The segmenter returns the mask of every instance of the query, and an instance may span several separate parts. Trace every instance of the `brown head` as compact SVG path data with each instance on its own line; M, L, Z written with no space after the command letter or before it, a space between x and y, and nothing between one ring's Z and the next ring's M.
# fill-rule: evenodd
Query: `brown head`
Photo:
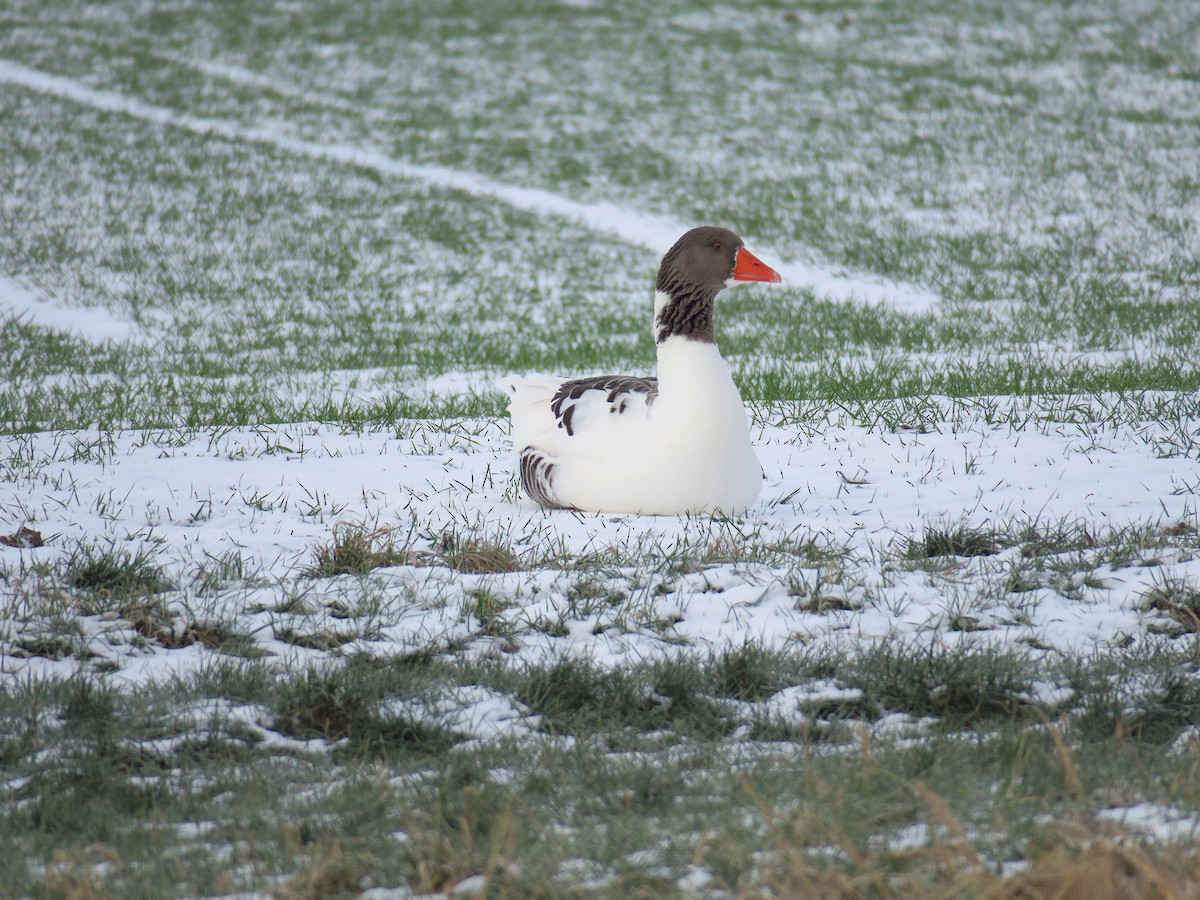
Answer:
M713 226L703 226L687 231L663 257L656 283L656 289L668 298L657 311L655 325L656 340L660 342L673 335L680 335L694 340L715 342L712 321L713 302L721 290L738 282L755 281L777 283L782 280L779 274L745 250L741 238L729 230Z

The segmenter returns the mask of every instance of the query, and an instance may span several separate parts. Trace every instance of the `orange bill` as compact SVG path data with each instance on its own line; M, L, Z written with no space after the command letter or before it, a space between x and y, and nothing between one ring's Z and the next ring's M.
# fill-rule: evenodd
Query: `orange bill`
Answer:
M779 273L764 263L744 248L740 248L737 253L733 273L733 280L741 282L757 282L780 283L782 279Z

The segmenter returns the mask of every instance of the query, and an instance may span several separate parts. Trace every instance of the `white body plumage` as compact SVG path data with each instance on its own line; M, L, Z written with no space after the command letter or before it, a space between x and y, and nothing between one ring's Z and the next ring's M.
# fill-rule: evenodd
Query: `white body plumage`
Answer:
M608 402L609 389L589 389L576 402L570 434L552 410L552 402L566 379L538 375L508 380L514 449L537 447L554 467L551 481L554 500L558 505L602 512L665 514L705 512L741 513L757 499L763 474L752 446L744 406L729 371L715 344L696 342L675 335L658 345L658 395L629 391Z
M742 398L716 345L712 322L713 301L720 291L740 281L779 282L779 274L745 251L738 236L724 229L704 227L686 233L666 255L659 271L654 307L654 330L657 346L657 377L613 376L573 379L542 375L514 376L501 382L509 394L513 445L524 490L541 505L604 512L645 514L741 513L757 499L763 475L751 444Z

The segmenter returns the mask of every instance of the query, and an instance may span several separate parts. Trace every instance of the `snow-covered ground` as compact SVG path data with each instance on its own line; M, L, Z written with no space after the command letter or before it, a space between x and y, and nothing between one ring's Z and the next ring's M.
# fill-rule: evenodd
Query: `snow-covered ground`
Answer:
M953 424L889 431L842 423L760 426L757 448L766 475L760 500L743 519L617 516L542 510L518 495L510 466L505 422L488 420L401 422L395 430L350 434L319 424L193 431L34 434L6 438L0 514L10 529L28 523L48 541L43 549L0 548L0 559L11 573L70 554L79 543L149 552L179 589L163 596L179 614L227 623L285 661L322 653L276 639L285 598L300 592L310 601L301 628L346 633L350 648L381 654L467 642L472 652L490 653L499 641L469 612L471 596L486 590L516 634L507 650L532 661L569 653L608 663L757 642L772 646L816 641L852 651L884 638L907 635L926 641L1018 642L1079 653L1146 634L1143 594L1168 580L1200 577L1200 561L1187 546L1154 541L1156 530L1197 523L1198 463L1188 455L1159 456L1161 428L1056 424L990 425L964 412ZM530 566L511 573L466 574L441 565L395 566L364 578L302 579L316 547L329 544L339 522L389 529L399 542L426 551L446 539L485 538L509 547ZM1087 529L1097 548L1069 553L1070 565L1021 592L1005 586L1023 563L1016 547L988 557L946 558L920 566L903 558L907 542L929 528L961 525L1012 533L1023 527ZM130 643L121 622L99 618L87 624L91 651L120 665L120 678L135 681L204 665L204 645L152 652ZM607 554L611 561L599 577L625 598L617 607L572 605L571 589L590 574L574 565L581 557ZM252 577L203 594L193 585L201 566L234 554ZM3 669L9 674L71 669L75 661L6 656ZM1144 534L1142 550L1105 550L1110 536L1123 530ZM9 640L37 622L18 613L0 622ZM807 543L828 549L808 562L799 548ZM770 561L747 550L780 547ZM815 595L838 601L811 612ZM561 622L559 630L528 627L544 621ZM10 612L29 608L10 595Z
M302 157L332 161L433 187L485 197L534 214L577 222L593 230L661 254L690 226L608 202L579 202L545 190L501 183L478 174L399 160L368 147L308 141L294 137L281 128L267 126L247 127L226 121L183 114L13 63L0 59L0 82L19 86L95 109L124 113L134 119L204 135L216 135L232 142L265 145ZM937 295L923 288L822 267L811 263L783 260L763 247L758 255L781 272L785 279L828 299L872 303L884 301L908 312L932 308L939 301ZM225 77L237 80L240 69L224 71ZM254 77L248 83L258 85L262 79Z
M134 337L136 325L118 320L104 307L83 308L58 304L38 298L35 293L7 276L0 274L0 315L11 315L17 320L33 324L93 341L111 340L116 341L128 340Z
M365 859L358 886L407 883L464 894L493 890L494 858L428 874L375 871L397 848L425 846L409 806L454 812L457 787L510 789L571 882L618 894L628 870L700 897L751 893L778 856L905 877L926 865L941 881L958 840L986 866L1010 875L1114 837L1189 850L1197 843L1194 604L1200 595L1200 396L1196 393L1200 220L1196 13L1187 4L755 5L392 6L384 23L369 6L58 4L19 0L0 11L0 211L0 335L9 364L0 391L0 538L33 528L45 547L0 546L0 673L11 740L0 789L14 851L0 869L28 857L27 882L81 868L78 890L131 896L145 872L198 855L195 894L274 889L329 850L335 869ZM541 510L519 494L500 405L486 397L502 365L584 375L619 365L648 373L650 282L657 256L692 224L731 225L788 284L739 294L722 310L721 345L749 400L764 477L761 499L740 518L616 516ZM577 726L528 688L566 672L628 685L656 714ZM114 770L96 785L122 803L48 837L41 828L75 789L94 725L124 716ZM357 530L398 547L409 563L334 577L315 576L316 551ZM377 736L288 720L306 685L349 685L344 708L377 719ZM70 581L81 557L145 562L162 591L112 596ZM675 664L724 724L693 731L646 662ZM938 666L966 658L965 693L1011 665L1001 713L951 709L954 674ZM333 796L362 777L397 793L357 824ZM973 528L989 555L923 555L924 535ZM203 782L172 807L124 811L124 795ZM395 725L429 726L436 748L366 747ZM761 692L717 683L730 659L770 669ZM282 779L246 799L220 785L243 771ZM472 541L494 546L494 572L451 565ZM594 753L611 773L597 781L546 750ZM628 807L643 769L665 804ZM873 752L888 788L860 798ZM501 855L534 873L528 842ZM816 761L850 762L822 786ZM368 896L412 896L409 887L376 887ZM598 818L588 793L614 796Z

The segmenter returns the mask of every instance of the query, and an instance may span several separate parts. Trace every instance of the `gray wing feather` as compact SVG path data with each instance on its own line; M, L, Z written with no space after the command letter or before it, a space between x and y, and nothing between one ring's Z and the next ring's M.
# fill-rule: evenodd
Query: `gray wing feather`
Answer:
M562 384L551 401L551 410L558 422L558 427L566 429L568 435L574 435L573 418L576 406L591 390L605 393L610 413L619 414L625 412L631 397L635 395L643 395L646 407L653 403L658 394L658 380L654 377L645 378L621 375L604 375L567 381Z
M542 506L553 508L565 508L564 504L558 501L553 490L553 480L555 464L534 447L524 447L520 455L520 480L525 493Z

